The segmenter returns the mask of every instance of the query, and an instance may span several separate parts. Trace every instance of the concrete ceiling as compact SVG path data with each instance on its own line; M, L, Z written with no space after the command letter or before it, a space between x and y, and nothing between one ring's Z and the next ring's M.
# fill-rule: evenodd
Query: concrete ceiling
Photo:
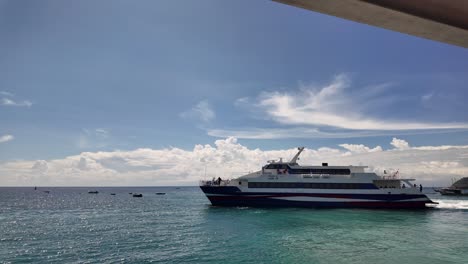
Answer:
M272 0L274 1L334 16L391 30L441 42L468 48L468 0Z

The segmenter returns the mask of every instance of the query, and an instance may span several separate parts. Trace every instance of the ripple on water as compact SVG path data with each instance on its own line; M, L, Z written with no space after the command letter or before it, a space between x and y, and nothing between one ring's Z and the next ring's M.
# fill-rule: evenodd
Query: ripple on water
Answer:
M363 263L390 263L401 262L402 257L413 263L462 263L467 257L466 227L468 222L467 200L447 199L438 196L440 209L421 211L350 210L276 209L264 209L244 207L234 208L212 208L198 188L101 188L98 195L89 195L86 188L50 188L50 193L35 192L25 188L0 188L0 259L5 262L110 263L118 262L205 263ZM143 193L143 198L135 199L128 192ZM157 196L154 192L166 192L165 197Z

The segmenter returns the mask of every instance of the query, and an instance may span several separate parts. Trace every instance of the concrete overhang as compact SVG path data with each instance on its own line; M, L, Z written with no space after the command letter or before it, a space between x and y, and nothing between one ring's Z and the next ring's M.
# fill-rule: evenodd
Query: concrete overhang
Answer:
M274 1L322 13L362 23L416 36L468 48L468 0L272 0Z

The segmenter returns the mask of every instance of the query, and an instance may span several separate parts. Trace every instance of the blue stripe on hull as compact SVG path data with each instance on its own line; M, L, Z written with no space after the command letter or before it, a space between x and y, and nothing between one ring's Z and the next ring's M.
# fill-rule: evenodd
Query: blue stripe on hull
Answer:
M252 207L291 207L314 208L383 208L381 209L388 208L400 209L409 208L426 208L425 203L420 201L410 202L411 201L405 202L380 201L374 202L324 202L302 201L295 201L265 198L249 199L221 200L213 199L213 197L208 197L213 206L224 206L235 207L239 206Z

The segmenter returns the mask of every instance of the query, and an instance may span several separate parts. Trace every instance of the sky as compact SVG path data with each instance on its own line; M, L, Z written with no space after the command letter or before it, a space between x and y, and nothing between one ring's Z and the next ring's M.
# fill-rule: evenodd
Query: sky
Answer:
M194 185L204 175L205 167L208 176L237 176L246 171L257 170L268 160L280 157L290 158L298 146L306 146L302 162L313 164L328 162L337 165L362 164L377 172L390 167L430 185L449 185L452 179L468 175L468 49L386 30L269 1L254 0L226 1L143 1L64 1L0 0L0 186L185 185Z

